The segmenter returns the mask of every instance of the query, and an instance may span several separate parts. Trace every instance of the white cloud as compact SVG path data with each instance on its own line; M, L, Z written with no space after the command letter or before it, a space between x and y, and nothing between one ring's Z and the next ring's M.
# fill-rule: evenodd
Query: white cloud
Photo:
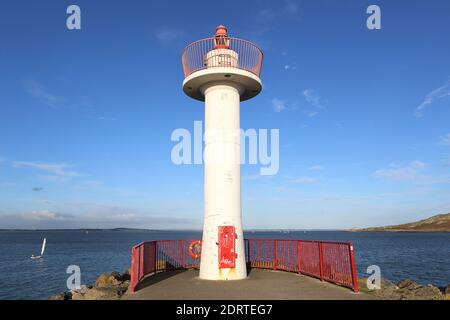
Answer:
M312 177L307 176L303 176L296 179L291 180L292 183L303 184L313 184L319 182L319 179Z
M119 227L140 228L176 228L180 229L189 227L200 226L200 222L195 219L190 219L177 216L170 216L165 212L153 213L143 212L139 210L119 205L111 204L83 203L50 203L46 204L54 208L41 209L8 214L0 212L0 225L5 228L25 228L29 229L46 228L115 228ZM61 212L63 207L64 213Z
M286 110L287 110L286 102L282 100L275 98L273 99L272 100L272 106L274 111L276 112L280 112Z
M294 65L292 65L288 64L284 66L284 68L286 71L290 70L294 71L298 68Z
M49 106L54 108L58 108L64 106L67 101L65 97L55 95L49 92L40 84L32 79L28 79L24 81L25 91L33 97L40 100L45 104Z
M288 15L295 15L297 14L299 10L299 6L300 2L299 0L285 0L284 6L283 8L283 12Z
M326 105L326 101L323 100L318 93L311 89L306 89L302 92L305 99L309 104L315 107L320 109L324 109L326 108L325 103Z
M73 216L59 213L48 210L34 210L29 213L20 214L19 217L25 220L68 220L73 218Z
M435 101L443 98L446 97L450 96L450 80L448 80L444 85L434 90L428 94L426 96L423 102L418 106L416 108L414 112L414 115L419 118L423 117L425 109L432 105Z
M184 31L171 28L162 28L158 30L157 30L155 34L156 37L158 41L159 41L163 44L169 44L180 41L185 35L186 34Z
M308 170L311 171L320 171L324 169L325 168L321 165L316 165L309 167Z
M278 3L272 8L263 8L258 10L257 12L260 17L269 20L279 17L281 18L286 17L296 17L299 12L300 4L300 0L284 0L284 3Z
M448 133L444 135L440 137L439 136L439 140L438 144L446 146L450 146L450 133Z
M68 164L60 163L44 163L36 162L20 161L16 161L12 163L14 168L29 168L38 170L51 173L57 177L62 177L67 178L80 176L80 173L73 171L68 171L67 169L74 166Z
M319 112L315 111L305 111L305 114L309 117L311 118L316 116L320 113Z
M412 181L417 179L419 171L426 167L425 163L416 160L412 162L407 166L403 167L397 167L385 169L380 169L374 172L372 176L376 178L381 178L392 181Z

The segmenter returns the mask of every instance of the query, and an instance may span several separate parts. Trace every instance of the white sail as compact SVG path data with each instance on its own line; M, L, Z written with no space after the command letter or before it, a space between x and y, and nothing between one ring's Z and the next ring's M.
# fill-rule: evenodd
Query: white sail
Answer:
M41 251L41 257L44 253L46 242L46 238L44 238Z

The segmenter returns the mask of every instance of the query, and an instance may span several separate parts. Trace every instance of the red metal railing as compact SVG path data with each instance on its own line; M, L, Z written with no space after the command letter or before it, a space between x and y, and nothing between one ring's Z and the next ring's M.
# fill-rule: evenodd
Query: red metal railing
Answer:
M237 38L227 37L227 41L229 41L229 49L219 48L215 48L214 37L211 37L193 42L184 49L182 55L182 64L185 77L186 77L197 71L214 67L231 67L245 70L251 72L256 75L260 76L263 58L263 53L256 45L246 40Z
M300 273L317 278L321 280L341 285L350 288L357 294L358 290L353 244L346 242L335 242L292 240L264 239L246 239L246 259L250 268L258 268L278 270ZM192 240L160 240L141 243L132 248L131 276L130 291L134 293L140 281L147 275L165 271L199 268L201 258L194 258L189 253L189 246Z

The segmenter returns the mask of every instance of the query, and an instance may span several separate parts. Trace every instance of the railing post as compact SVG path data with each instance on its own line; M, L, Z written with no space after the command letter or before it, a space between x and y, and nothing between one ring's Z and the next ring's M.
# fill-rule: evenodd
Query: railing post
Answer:
M183 240L179 240L180 246L180 268L182 269L184 268L183 257Z
M273 269L276 270L277 270L277 242L278 241L274 240L274 245L273 262Z
M136 292L135 291L137 283L136 266L136 258L135 247L133 247L131 253L131 257L130 284L130 292L132 293Z
M252 266L251 259L251 254L250 247L251 249L250 245L251 239L248 239L247 242L248 259L248 263L251 269Z
M322 242L319 242L319 252L320 268L320 277L321 281L324 281L323 258L323 246Z
M301 241L299 240L297 240L297 248L298 264L298 273L301 273L301 260L300 256L301 252Z
M359 292L358 283L357 277L355 260L354 255L354 248L353 243L350 243L349 246L349 251L351 267L352 278L352 282L354 293L358 293Z

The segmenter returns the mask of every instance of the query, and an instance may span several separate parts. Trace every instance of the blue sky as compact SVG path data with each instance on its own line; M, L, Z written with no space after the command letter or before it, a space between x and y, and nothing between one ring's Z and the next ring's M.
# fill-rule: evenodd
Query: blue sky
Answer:
M226 24L231 35L251 40L261 47L265 55L262 76L264 88L260 96L241 104L241 128L276 128L280 130L280 170L276 176L259 176L259 165L242 166L242 197L243 219L245 228L347 228L400 223L450 211L450 2L443 1L228 1L226 8L213 9L211 1L180 2L168 1L16 1L2 2L0 21L0 228L25 228L92 227L201 228L203 211L203 166L175 166L170 160L172 130L179 128L193 129L193 121L203 120L202 104L183 95L181 88L183 77L180 58L182 48L189 43L212 35L217 24ZM82 14L82 30L70 31L66 28L66 7L71 4L79 4ZM382 11L382 30L368 30L366 8L371 4L378 4Z

